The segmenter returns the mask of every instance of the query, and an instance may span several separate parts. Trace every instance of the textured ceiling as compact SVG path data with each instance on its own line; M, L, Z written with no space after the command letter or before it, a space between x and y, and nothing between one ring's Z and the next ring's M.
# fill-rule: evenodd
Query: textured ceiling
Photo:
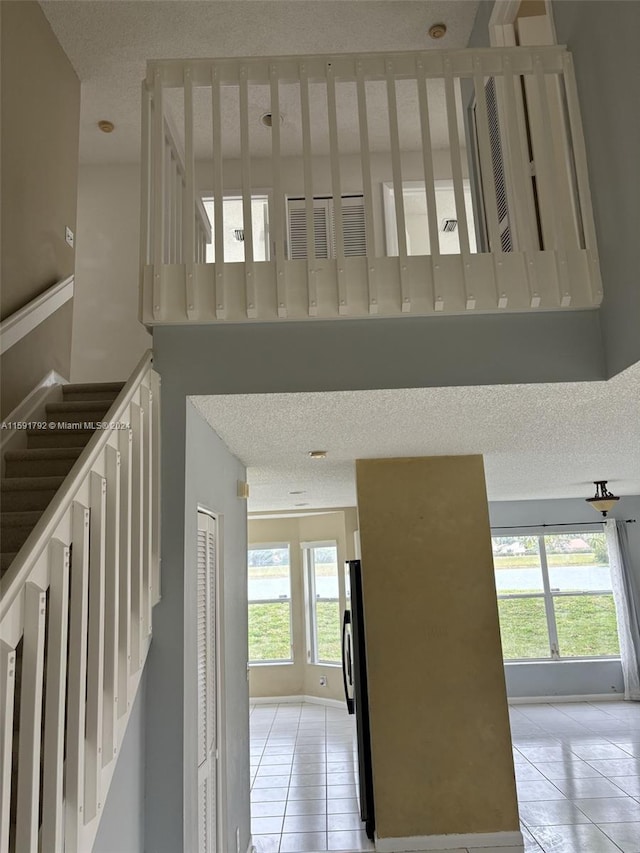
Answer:
M82 82L81 135L81 160L85 162L137 161L140 148L140 86L148 59L198 58L411 50L466 47L478 4L475 0L265 0L69 0L42 0L41 5L54 31ZM443 39L435 43L425 35L430 24L445 21L449 30ZM106 136L97 129L96 122L105 118L114 122L117 130ZM263 104L256 93L252 107L255 125ZM293 103L288 107L285 99L284 112L289 111L292 128L297 120ZM348 119L354 112L348 108L349 94L345 94L344 116ZM256 146L262 141L256 133ZM401 94L401 109L406 98Z
M542 499L590 496L593 480L606 479L614 493L640 494L640 363L607 382L261 395L194 397L194 403L232 452L247 465L250 490L249 511L290 510L307 503L310 508L355 505L355 458L483 453L490 500ZM312 449L328 450L327 460L313 462L306 453Z

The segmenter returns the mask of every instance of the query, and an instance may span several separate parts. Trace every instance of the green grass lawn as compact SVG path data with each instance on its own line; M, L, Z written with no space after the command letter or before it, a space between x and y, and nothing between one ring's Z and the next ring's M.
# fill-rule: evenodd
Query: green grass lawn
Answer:
M594 655L619 655L619 650L614 602L611 595L594 595L590 596L555 596L554 601L561 657L582 657ZM504 659L549 658L549 647L544 602L539 598L499 599L499 608ZM288 602L265 604L250 604L249 609L249 660L254 661L291 660L291 634ZM341 658L340 613L338 604L331 602L317 602L318 656L321 661L339 662Z
M288 602L263 604L249 604L249 661L291 660L291 634ZM340 662L341 658L340 613L338 602L317 602L318 657L321 661Z
M615 606L611 595L578 596L554 596L554 604L561 657L579 657L595 655L618 655L619 651ZM550 657L545 610L543 600L538 598L499 599L499 608L504 659Z

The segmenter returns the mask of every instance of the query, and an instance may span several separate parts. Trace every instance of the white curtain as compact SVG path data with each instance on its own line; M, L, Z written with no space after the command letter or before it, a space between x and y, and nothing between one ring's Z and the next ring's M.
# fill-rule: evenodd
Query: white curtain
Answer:
M626 526L625 522L617 522L613 519L608 519L605 523L605 529L610 561L613 595L616 609L625 692L625 699L640 701L640 579L635 576L632 566Z

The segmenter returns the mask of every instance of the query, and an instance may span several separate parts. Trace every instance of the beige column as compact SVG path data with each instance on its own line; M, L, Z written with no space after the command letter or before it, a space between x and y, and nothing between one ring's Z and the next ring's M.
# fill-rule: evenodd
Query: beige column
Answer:
M482 456L358 460L357 483L367 644L376 827L381 850L434 849L398 846L392 839L418 839L460 835L458 847L474 848L474 841L519 849L519 826Z

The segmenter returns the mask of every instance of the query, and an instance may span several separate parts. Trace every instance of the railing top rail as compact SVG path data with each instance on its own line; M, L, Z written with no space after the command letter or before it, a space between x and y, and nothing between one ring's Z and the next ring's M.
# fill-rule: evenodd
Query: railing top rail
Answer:
M74 276L72 275L57 282L51 286L0 322L0 353L3 353L47 318L73 297L74 287Z
M251 57L227 57L168 59L156 59L147 62L146 84L152 88L157 70L164 86L175 87L183 85L183 68L190 67L194 85L211 85L211 68L219 69L221 83L235 81L241 66L247 70L250 80L257 82L269 79L269 65L278 65L280 80L298 79L300 67L303 63L310 78L321 73L328 63L333 63L336 76L344 75L351 80L357 63L367 64L368 75L385 77L385 63L391 61L397 63L397 76L412 74L415 61L422 62L427 75L443 74L445 61L453 73L469 75L475 70L474 61L479 60L484 71L500 70L503 59L509 58L513 64L513 70L520 73L533 69L534 58L540 58L546 71L562 72L562 58L567 52L566 45L543 45L531 47L507 47L467 48L452 50L394 51L382 52L344 53Z
M4 619L56 528L71 505L76 494L82 483L108 442L110 430L96 430L72 468L67 478L52 501L43 513L12 564L0 583L0 622ZM153 362L152 350L148 350L141 359L131 376L105 416L105 421L116 422L121 418Z

